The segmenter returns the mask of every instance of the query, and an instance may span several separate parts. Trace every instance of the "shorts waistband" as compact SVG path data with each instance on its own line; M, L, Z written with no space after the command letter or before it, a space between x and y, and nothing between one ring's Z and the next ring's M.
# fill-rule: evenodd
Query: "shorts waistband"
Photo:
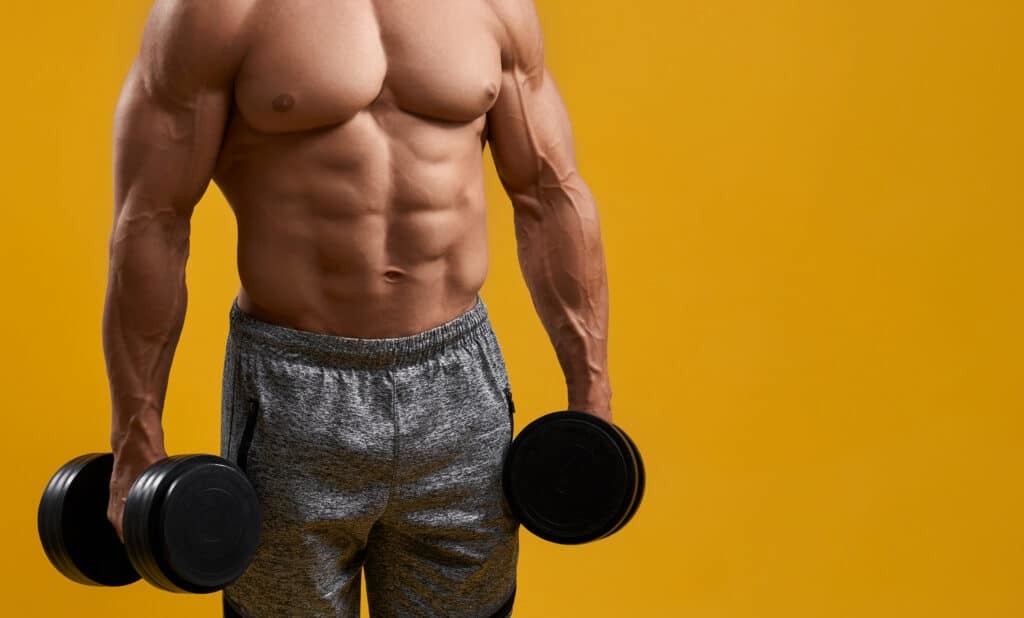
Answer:
M413 335L390 338L354 338L300 330L263 321L241 310L235 297L230 310L230 330L232 335L245 338L256 344L268 347L279 353L315 358L328 364L357 368L385 368L422 361L441 350L471 336L488 323L488 310L478 293L476 304L464 313L440 325Z

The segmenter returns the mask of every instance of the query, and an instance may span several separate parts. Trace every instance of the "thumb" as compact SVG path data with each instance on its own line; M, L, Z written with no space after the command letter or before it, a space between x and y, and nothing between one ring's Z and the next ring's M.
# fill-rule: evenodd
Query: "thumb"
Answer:
M125 541L123 527L124 514L127 497L124 496L120 497L118 502L117 517L115 529L120 540L123 544Z
M118 513L117 522L114 527L118 537L122 544L125 542L123 531L124 502L124 501L123 497Z
M108 521L113 528L119 540L124 544L123 523L124 509L126 501L126 497L112 496L109 502L107 517Z

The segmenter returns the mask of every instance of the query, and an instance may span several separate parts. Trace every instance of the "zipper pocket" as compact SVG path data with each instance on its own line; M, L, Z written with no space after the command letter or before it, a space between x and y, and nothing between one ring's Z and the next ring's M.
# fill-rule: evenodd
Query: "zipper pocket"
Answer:
M506 386L504 390L507 405L510 430L510 440L511 442L511 437L514 433L514 418L515 408L510 386Z
M248 411L238 451L238 466L243 472L246 471L248 456L254 433L257 418L258 404L258 400L254 399L250 399L248 403Z

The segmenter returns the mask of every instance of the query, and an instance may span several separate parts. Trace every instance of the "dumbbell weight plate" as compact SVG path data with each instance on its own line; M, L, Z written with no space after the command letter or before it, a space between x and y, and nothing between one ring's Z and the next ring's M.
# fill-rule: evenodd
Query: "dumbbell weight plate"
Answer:
M619 524L605 536L609 536L617 532L630 521L640 505L642 500L645 488L645 468L639 450L634 442L626 432L620 426L612 425L623 437L628 443L634 456L637 469L637 479L636 492L631 507Z
M129 492L126 520L131 512L131 525L126 523L125 534L130 557L142 576L157 587L176 592L208 593L221 589L239 577L254 557L259 538L260 518L258 499L250 482L236 465L222 458L211 455L181 455L159 462L143 473Z
M513 513L526 528L541 538L561 544L580 544L606 536L620 528L635 510L640 494L642 467L635 447L615 426L591 414L575 411L559 411L537 418L521 430L510 447L503 472L503 490Z
M260 523L260 510L258 498L250 481L238 467L224 459L210 455L198 455L184 463L177 477L168 488L160 512L159 528L166 540L163 557L172 571L188 582L211 589L220 589L240 577L253 558L259 541Z
M156 462L144 470L134 482L129 491L124 511L123 530L127 552L132 563L140 575L149 583L165 590L177 591L175 586L164 576L151 548L161 545L162 541L159 537L154 538L149 523L154 501L158 493L156 488L167 470L184 456L175 455Z
M57 470L48 483L42 495L37 514L37 527L44 551L51 563L63 574L74 581L87 585L122 586L138 581L140 577L131 564L124 546L107 518L109 487L114 458L112 453L93 453L76 457Z

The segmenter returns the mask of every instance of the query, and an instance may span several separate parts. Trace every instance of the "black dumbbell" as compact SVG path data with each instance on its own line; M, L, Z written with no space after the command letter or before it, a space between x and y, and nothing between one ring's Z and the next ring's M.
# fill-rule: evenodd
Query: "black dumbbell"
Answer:
M142 578L161 589L176 592L205 593L218 591L241 576L253 558L259 541L260 515L257 493L243 472L231 461L212 455L178 455L161 460L144 470L128 491L123 520L124 544L106 517L114 456L110 453L92 453L75 458L57 470L43 492L38 511L38 530L44 551L52 564L67 577L84 585L125 586Z
M542 416L525 426L512 442L503 470L503 491L514 515L530 532L546 540L563 544L580 544L606 537L618 531L632 518L639 506L644 492L645 472L639 449L621 428L592 414L576 411L559 411Z

